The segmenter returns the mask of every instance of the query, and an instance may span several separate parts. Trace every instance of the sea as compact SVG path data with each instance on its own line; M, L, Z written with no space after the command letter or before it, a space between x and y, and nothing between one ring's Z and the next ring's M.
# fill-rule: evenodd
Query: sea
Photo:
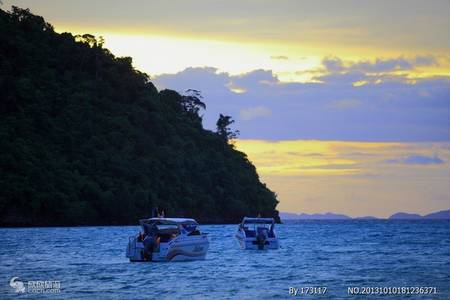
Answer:
M202 232L208 233L210 246L206 259L202 261L149 263L131 263L125 256L128 237L140 231L138 226L24 228L0 228L0 299L296 299L450 299L450 221L426 220L415 221L399 220L375 220L311 221L307 220L281 224L275 228L280 240L280 250L241 250L234 237L238 225L201 225Z

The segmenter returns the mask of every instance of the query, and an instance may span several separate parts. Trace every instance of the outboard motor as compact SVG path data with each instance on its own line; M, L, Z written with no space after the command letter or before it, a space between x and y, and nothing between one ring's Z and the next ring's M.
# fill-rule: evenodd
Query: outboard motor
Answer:
M266 234L265 236L264 232L259 232L256 237L256 242L258 246L258 250L263 250L264 248L264 247L266 240Z
M143 256L144 260L148 261L152 261L152 257L154 246L155 246L154 239L152 236L147 235L144 240L143 242L144 246Z

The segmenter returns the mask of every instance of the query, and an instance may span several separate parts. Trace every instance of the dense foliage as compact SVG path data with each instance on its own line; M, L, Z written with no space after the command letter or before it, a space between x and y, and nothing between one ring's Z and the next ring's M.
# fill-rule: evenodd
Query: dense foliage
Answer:
M114 56L102 46L102 40L89 35L75 37L69 33L57 34L43 18L32 14L27 10L13 8L11 12L0 11L0 226L37 225L126 224L135 224L138 218L148 217L153 206L159 206L170 216L194 217L203 222L236 222L244 215L257 215L276 216L276 195L260 182L254 166L248 160L245 154L236 150L217 133L203 129L199 112L204 106L196 90L184 96L170 90L158 91L145 74L133 69L131 58Z

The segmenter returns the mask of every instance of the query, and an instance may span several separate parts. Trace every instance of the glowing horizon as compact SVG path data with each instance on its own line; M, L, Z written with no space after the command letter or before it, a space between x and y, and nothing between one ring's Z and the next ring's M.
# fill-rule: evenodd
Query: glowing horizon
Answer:
M449 183L450 171L448 164L450 157L450 143L439 143L357 142L310 140L270 141L258 140L236 140L237 149L246 153L250 161L255 164L262 179L275 189L283 200L277 208L281 211L299 213L324 213L329 212L342 213L355 217L369 215L385 218L399 211L426 214L449 208L448 198L448 190L441 188ZM398 201L409 204L398 207Z

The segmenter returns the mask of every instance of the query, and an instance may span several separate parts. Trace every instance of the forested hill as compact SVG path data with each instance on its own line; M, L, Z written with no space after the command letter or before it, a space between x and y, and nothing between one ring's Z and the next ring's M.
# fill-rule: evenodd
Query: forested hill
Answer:
M254 166L249 162L245 154L234 149L227 141L227 129L216 132L203 129L199 112L204 108L198 94L181 95L171 90L158 91L145 74L133 69L131 58L114 56L102 46L102 40L89 35L75 37L69 33L56 34L52 26L26 10L13 8L11 12L0 11L0 226L27 226L109 224L136 224L139 218L149 217L152 206L158 206L166 211L166 216L196 217L199 221L212 223L237 222L245 215L277 216L275 194L260 182Z

